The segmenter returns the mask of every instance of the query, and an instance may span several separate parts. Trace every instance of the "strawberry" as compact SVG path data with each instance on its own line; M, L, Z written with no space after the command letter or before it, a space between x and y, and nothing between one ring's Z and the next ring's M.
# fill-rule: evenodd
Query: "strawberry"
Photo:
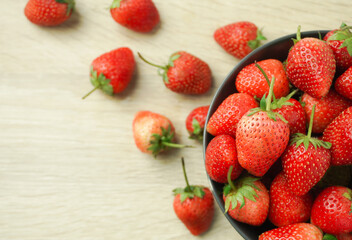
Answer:
M25 15L28 19L30 21L35 24L43 26L56 26L64 22L69 19L73 11L75 4L75 0L29 0L24 10Z
M229 24L218 29L214 33L214 38L217 43L227 52L237 58L241 59L255 49L261 45L261 40L267 40L258 29L256 25L250 22L246 21L240 21L242 22L237 22Z
M113 19L118 23L125 27L138 32L143 32L143 33L152 31L155 27L160 21L160 17L157 9L152 0L114 0L110 8L110 12Z
M303 91L316 98L322 98L329 92L335 72L336 64L332 50L325 42L316 38L307 38L301 39L300 32L300 27L298 28L297 39L288 54L286 68L287 77L294 86Z
M306 119L308 119L312 112L313 105L316 105L313 122L312 133L323 133L324 129L344 110L350 106L352 106L352 101L349 100L340 95L335 91L332 88L326 96L319 99L313 97L306 93L303 94L301 100L304 104L304 110L306 115Z
M350 107L345 110L332 121L324 131L323 136L323 140L332 143L331 152L331 165L345 165L352 164L352 107Z
M198 107L192 110L187 117L186 120L185 125L186 123L186 128L189 134L191 139L195 139L201 141L203 140L203 133L206 119L209 108L209 105L205 106Z
M321 229L326 233L337 235L338 234L347 233L352 232L352 190L346 187L338 186L333 186L325 189L317 196L313 204L311 212L311 223L315 225Z
M352 100L352 67L350 67L341 75L336 79L334 86L336 91L343 96L351 100Z
M162 76L165 86L171 90L178 93L189 94L202 94L206 92L210 89L212 79L211 75L211 71L207 63L196 57L184 51L180 51L175 53L170 56L168 64L166 66L162 66L151 63L144 58L140 53L138 53L139 57L145 62L155 67L159 68L159 74Z
M283 64L279 60L273 59L268 59L257 62L250 64L243 68L237 75L235 84L238 91L239 92L247 93L258 98L263 98L264 94L268 94L270 82L267 82L261 71L257 66L257 64L261 67L264 72L270 77L274 76L276 80L274 87L274 93L275 97L280 98L286 96L289 92L289 82L286 76L285 70Z
M269 209L269 194L263 183L257 178L250 176L244 176L232 183L231 177L231 173L234 166L231 166L228 173L228 184L224 188L223 199L225 203L225 210L231 217L240 222L246 223L255 226L259 226L263 224L266 220Z
M273 87L275 82L275 78L273 78L270 84L270 90L267 98L263 97L260 103L260 107L252 109L240 119L237 126L236 137L236 144L238 155L238 160L241 166L251 174L260 177L264 175L280 156L284 151L289 140L289 127L286 120L278 113L272 111L271 106L271 101L273 93Z
M94 87L94 89L84 96L83 99L87 97L93 92L98 89L101 89L105 94L112 95L124 91L130 82L132 78L134 72L135 66L135 62L133 54L131 50L126 47L122 47L103 54L94 60L91 65L90 81Z
M203 233L208 230L212 222L214 214L214 202L212 194L208 188L201 186L197 186L189 185L188 179L186 173L184 160L182 157L182 163L183 171L186 183L186 188L178 188L173 190L175 196L174 198L173 207L175 212L177 216L185 225L193 235L199 235Z
M315 186L324 175L329 167L330 166L331 154L329 150L331 147L331 143L327 142L311 137L315 108L314 104L312 111L307 136L301 133L297 133L292 136L291 143L282 155L282 161L283 171L287 180L288 185L294 195L300 196L305 195L311 188Z
M270 203L269 212L268 216L270 221L276 226L280 227L309 220L311 207L312 207L313 199L312 194L308 193L302 196L297 196L293 194L288 186L287 181L285 177L283 172L280 172L274 179L271 185L270 190Z
M335 58L336 62L336 66L338 70L343 71L352 66L352 34L350 30L351 26L347 26L347 25L343 23L340 27L339 29L336 29L329 32L324 36L323 40L327 42L327 43L333 51Z
M170 147L175 148L192 147L187 145L182 145L174 143L175 139L174 138L175 131L174 127L172 123L169 119L162 115L148 111L139 111L135 116L133 123L133 134L136 146L138 147L140 151L145 153L152 154L156 157L159 153L165 150Z
M227 173L231 165L234 169L231 175L231 180L238 178L241 173L243 169L238 163L235 139L228 135L218 135L210 141L206 149L205 158L205 164L206 170L210 178L215 181L221 183L227 183Z
M321 240L323 239L323 235L320 229L319 229L315 226L309 223L295 223L297 224L293 224L275 229L267 231L263 233L259 236L259 240L285 240L283 239L292 240Z
M214 136L225 134L227 134L233 137L236 137L236 133L237 125L242 116L249 111L249 110L258 106L258 104L253 97L248 94L244 93L234 93L227 97L220 105L210 118L207 125L206 130Z

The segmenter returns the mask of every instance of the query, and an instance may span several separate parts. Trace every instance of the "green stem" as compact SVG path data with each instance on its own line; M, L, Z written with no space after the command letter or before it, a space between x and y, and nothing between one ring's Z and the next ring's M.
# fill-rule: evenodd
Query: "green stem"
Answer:
M84 100L86 98L96 90L101 87L100 86L99 84L98 86L97 86L94 88L88 93L84 96L81 98Z
M268 77L266 73L265 72L258 63L255 63L255 65L261 72L264 76L267 82L268 86L270 86L270 82Z
M227 178L228 182L231 187L232 190L236 190L236 188L232 181L231 176L233 170L233 166L231 165L228 171Z
M145 62L150 65L158 68L166 70L167 68L167 67L159 65L152 63L147 60L138 52L138 56Z
M174 143L166 142L162 142L162 144L168 147L177 148L194 148L194 146L190 145L185 145Z
M299 25L297 29L297 41L300 41L301 39L301 26Z
M181 159L182 165L184 176L186 183L186 188L187 190L191 190L191 186L190 186L186 172L184 158L182 157Z
M307 135L308 138L311 138L312 129L313 125L314 114L316 105L313 105L311 114L310 118L309 127Z
M269 92L268 96L266 100L266 111L270 111L271 110L270 106L271 108L271 103L272 99L271 101L273 94L273 89L275 81L275 77L273 75L272 80L270 84Z

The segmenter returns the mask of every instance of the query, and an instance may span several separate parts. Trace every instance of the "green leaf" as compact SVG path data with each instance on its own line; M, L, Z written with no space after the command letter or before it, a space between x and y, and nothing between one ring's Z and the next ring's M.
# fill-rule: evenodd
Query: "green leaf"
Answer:
M70 13L74 10L75 6L75 1L73 0L54 0L59 3L66 4L68 5L67 8L66 14L67 16L71 14Z
M113 2L110 7L110 9L119 8L120 6L120 4L122 0L113 0Z
M263 110L267 109L266 108L266 94L264 94L264 95L260 101L260 108Z
M325 234L323 238L323 240L337 240L337 238L333 235L329 234Z
M229 197L227 197L225 201L225 214L229 209L231 201L231 198Z
M181 55L179 54L174 54L170 56L168 66L174 67L174 61L177 59L181 57Z
M224 195L226 196L230 193L231 189L231 186L228 184L224 186L223 191Z
M171 125L169 125L167 129L165 129L161 127L162 134L161 135L157 134L152 134L151 140L150 143L150 147L147 149L153 152L151 153L153 154L155 158L159 153L167 148L167 146L162 143L172 143L174 134L171 130Z
M195 196L199 197L200 198L204 198L202 197L206 194L205 193L202 188L198 187L194 187L194 190L193 191Z
M253 50L257 48L258 48L259 44L260 43L256 40L251 40L249 41L248 42L248 46Z
M347 26L347 24L343 22L342 22L340 26L340 30L341 29Z

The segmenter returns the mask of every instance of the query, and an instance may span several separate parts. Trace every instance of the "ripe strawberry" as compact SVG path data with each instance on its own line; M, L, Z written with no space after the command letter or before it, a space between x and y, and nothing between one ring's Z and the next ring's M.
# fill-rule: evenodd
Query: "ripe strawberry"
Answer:
M269 209L269 194L263 183L256 178L249 176L245 176L238 179L234 182L230 178L233 166L231 166L228 173L228 184L224 188L223 199L225 203L225 211L233 218L238 221L252 225L259 226L263 224L266 220Z
M262 34L255 24L245 21L241 21L243 22L238 22L227 25L222 27L218 29L214 32L214 38L217 43L227 52L237 58L241 59L255 49L261 45L261 40L267 40Z
M132 78L135 66L135 62L133 54L131 50L126 47L122 47L109 52L105 53L94 60L91 65L91 73L90 80L94 88L94 89L83 97L84 99L97 89L101 89L105 94L112 95L124 91L130 82Z
M234 170L231 175L231 180L238 178L241 173L243 169L238 163L235 139L228 135L218 135L210 141L206 149L205 158L205 164L206 170L210 178L215 181L221 183L227 183L227 174L229 170L230 166L233 166Z
M212 194L208 188L201 186L194 186L189 184L185 169L184 159L182 157L182 163L183 171L186 183L186 188L178 188L173 190L175 196L174 198L173 207L175 212L177 216L185 225L193 235L199 235L203 233L208 230L212 222L214 214L214 202Z
M297 224L293 224L268 231L263 233L259 236L259 240L285 240L283 239L292 240L321 240L323 239L323 235L320 229L319 229L315 226L313 224L305 223L295 223Z
M236 134L237 125L242 116L249 111L249 110L258 106L258 104L253 97L248 94L244 93L234 93L226 98L220 105L210 118L206 127L207 131L214 136L225 134L227 134L235 138Z
M352 67L348 68L343 74L336 79L334 86L336 91L343 96L351 100L352 100Z
M323 136L323 140L332 143L331 152L331 165L345 165L352 164L352 107L349 107L333 120L324 131Z
M241 166L251 174L260 177L264 175L280 156L284 151L289 140L289 127L286 120L278 113L273 112L271 109L271 102L273 91L273 87L275 82L275 78L273 78L270 84L269 96L265 100L264 96L260 103L260 107L251 110L241 118L237 125L236 138L236 144L238 155L238 160Z
M288 146L282 156L283 171L287 180L288 185L292 193L298 196L306 195L310 189L316 185L326 172L330 165L331 155L329 150L331 147L331 143L327 142L311 137L313 120L314 118L315 106L314 104L312 111L307 135L300 133L293 135L290 146Z
M310 213L313 201L313 196L309 193L302 196L297 196L293 194L288 186L287 181L285 177L283 172L280 172L274 179L271 185L270 190L270 203L269 212L268 216L270 221L276 226L280 227L296 223L302 222L306 222L310 217Z
M343 23L340 27L341 28L337 29L331 31L324 36L323 40L327 42L327 43L333 51L335 58L336 62L336 66L340 71L344 71L348 68L352 66L352 34L350 30L351 27Z
M156 65L145 60L140 53L138 53L139 57L145 62L155 67L159 68L162 72L159 72L163 79L165 86L171 90L178 93L189 94L202 94L206 92L210 89L212 79L211 75L211 71L207 63L196 57L188 53L183 51L179 51L171 55L168 63L166 66Z
M169 147L177 148L190 147L192 146L181 145L174 143L175 139L174 138L175 131L174 127L172 123L169 119L162 115L148 111L139 111L136 115L133 121L133 134L136 146L144 153L153 154L155 158L159 153L165 150Z
M268 75L271 80L272 75L276 79L274 87L274 93L275 97L280 98L286 96L289 92L289 82L286 76L285 70L283 64L279 61L275 59L267 59L245 66L239 73L236 78L236 87L239 92L247 93L258 98L263 98L264 94L268 94L270 84L263 75L261 71L262 70ZM258 64L262 69L257 68L257 64Z
M25 15L28 19L30 21L35 24L43 26L56 26L64 22L69 19L71 15L75 5L75 0L29 0L26 6L24 11Z
M303 94L301 100L304 104L304 110L306 115L306 119L308 119L312 112L313 105L316 105L316 107L314 115L312 133L323 133L324 129L344 110L350 106L352 106L352 101L349 100L340 95L335 91L332 88L326 96L319 99L311 96L306 93Z
M125 27L138 32L149 32L154 29L156 25L160 22L160 17L157 9L152 0L114 0L110 8L110 12L113 19L118 23Z
M186 120L186 128L190 135L190 139L195 139L201 141L203 140L203 133L206 119L209 108L209 105L205 106L203 106L193 109L187 117Z
M325 189L318 195L313 204L311 214L311 222L318 227L323 231L330 234L339 234L352 232L352 190L346 187L338 186L333 186Z
M314 38L307 38L301 39L300 32L300 26L297 35L297 39L288 54L286 68L287 77L295 87L303 91L316 98L322 98L329 92L335 72L336 65L333 53L331 49L324 41Z

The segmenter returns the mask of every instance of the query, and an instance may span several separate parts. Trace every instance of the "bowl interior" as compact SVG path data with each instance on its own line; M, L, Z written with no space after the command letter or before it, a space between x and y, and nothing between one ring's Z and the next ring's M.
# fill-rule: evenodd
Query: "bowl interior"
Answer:
M256 61L259 61L267 59L275 59L283 61L287 58L288 52L293 45L292 39L296 38L296 34L291 34L272 41L260 47L252 52L239 62L226 78L217 91L211 103L206 121L206 126L209 119L223 101L230 95L236 92L235 81L237 74L246 66ZM243 238L250 240L257 240L260 234L275 227L267 220L262 226L258 227L251 226L237 221L233 219L226 213L225 215L231 224L240 234ZM223 184L218 183L212 180L208 177L212 192L217 203L222 211L224 213L224 203L222 197ZM323 37L329 31L323 30L318 31L310 31L301 33L302 38L307 37L312 37L319 38L319 34ZM205 151L208 144L212 139L214 137L204 130L203 152L204 158L205 161Z

